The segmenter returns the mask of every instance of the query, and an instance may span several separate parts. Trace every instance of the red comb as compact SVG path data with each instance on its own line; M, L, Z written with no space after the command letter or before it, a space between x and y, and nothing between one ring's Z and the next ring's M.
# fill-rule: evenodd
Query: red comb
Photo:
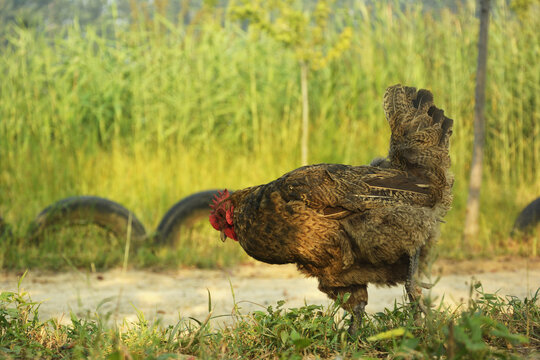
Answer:
M224 189L223 192L219 191L218 190L218 194L215 195L210 206L211 209L215 210L217 206L218 206L220 202L229 197L230 194L229 193L227 189Z

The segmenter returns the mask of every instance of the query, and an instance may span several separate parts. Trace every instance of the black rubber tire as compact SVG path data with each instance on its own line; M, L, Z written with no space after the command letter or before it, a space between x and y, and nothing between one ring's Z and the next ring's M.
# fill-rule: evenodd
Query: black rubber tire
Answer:
M159 244L172 244L179 236L179 232L182 227L190 227L197 221L204 217L208 217L210 210L209 206L213 198L218 194L218 190L208 190L195 193L180 200L169 209L164 216L158 226L155 237L155 241Z
M75 196L60 200L47 207L39 213L30 226L29 234L29 238L37 242L45 230L53 226L57 226L86 225L91 224L99 226L113 233L117 238L122 239L126 238L129 220L131 220L131 241L143 241L146 237L146 231L143 225L133 213L120 204L104 198L93 196Z
M518 231L522 232L526 232L533 229L540 221L540 196L526 206L521 212L515 221L512 233L513 234Z

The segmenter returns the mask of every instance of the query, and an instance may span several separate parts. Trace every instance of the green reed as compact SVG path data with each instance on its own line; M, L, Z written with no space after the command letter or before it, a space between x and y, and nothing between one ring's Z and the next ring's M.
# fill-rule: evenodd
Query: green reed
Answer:
M298 65L292 54L270 38L254 36L229 19L223 9L204 7L192 25L176 24L158 17L153 22L103 28L70 26L55 34L14 27L0 58L0 215L15 226L16 233L22 238L30 221L43 207L66 196L88 194L110 198L133 210L151 231L168 208L182 197L206 188L237 188L266 182L300 165L301 106ZM474 2L469 0L456 10L425 11L418 6L400 7L393 3L378 2L372 8L354 1L347 9L334 9L335 31L326 35L334 39L344 25L353 27L352 46L341 58L320 71L310 73L310 162L364 163L387 152L389 132L380 104L385 87L397 83L432 89L436 102L455 122L452 144L453 170L456 176L454 208L443 226L441 249L454 256L467 256L460 247L472 140L477 29ZM506 238L519 209L540 194L540 126L538 104L540 65L538 58L540 50L539 19L532 14L518 19L502 1L495 2L492 14L489 41L485 181L481 219L482 233L474 246L486 253L507 251ZM218 252L220 244L210 237L204 246L215 243Z

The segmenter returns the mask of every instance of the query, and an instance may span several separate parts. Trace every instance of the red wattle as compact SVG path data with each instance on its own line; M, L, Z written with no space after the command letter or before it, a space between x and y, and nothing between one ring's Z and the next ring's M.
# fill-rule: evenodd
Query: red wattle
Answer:
M236 241L238 241L237 236L235 232L233 227L228 227L224 229L224 232L226 236Z

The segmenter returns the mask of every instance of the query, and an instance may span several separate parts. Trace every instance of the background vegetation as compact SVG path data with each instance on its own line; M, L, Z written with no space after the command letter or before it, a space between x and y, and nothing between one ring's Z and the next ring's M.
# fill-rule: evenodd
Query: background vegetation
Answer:
M123 243L112 244L102 233L93 241L79 231L49 239L40 245L30 244L24 237L30 221L47 205L66 196L89 194L110 198L130 208L149 229L154 229L166 210L185 195L211 188L239 188L269 181L300 165L301 98L297 58L274 38L252 30L247 21L234 20L228 15L234 4L153 1L150 5L143 2L103 2L92 11L58 13L63 1L2 1L0 108L0 215L12 225L16 237L0 243L0 268L87 266L109 267L122 263ZM513 9L503 0L494 1L490 29L487 88L487 136L480 236L465 247L460 246L471 148L478 20L474 1L468 0L451 7L427 7L415 2L377 2L339 1L333 5L331 23L323 37L332 45L345 27L352 29L350 46L322 69L310 72L310 162L362 164L387 153L389 131L381 108L382 94L387 86L399 83L432 89L436 102L455 122L452 150L455 203L443 226L439 250L449 257L531 252L531 244L518 244L507 237L518 210L540 194L540 118L538 100L540 77L540 19L538 6L525 1L514 2ZM246 258L232 243L223 247L207 224L201 224L172 250L145 246L136 250L135 265L227 265Z

